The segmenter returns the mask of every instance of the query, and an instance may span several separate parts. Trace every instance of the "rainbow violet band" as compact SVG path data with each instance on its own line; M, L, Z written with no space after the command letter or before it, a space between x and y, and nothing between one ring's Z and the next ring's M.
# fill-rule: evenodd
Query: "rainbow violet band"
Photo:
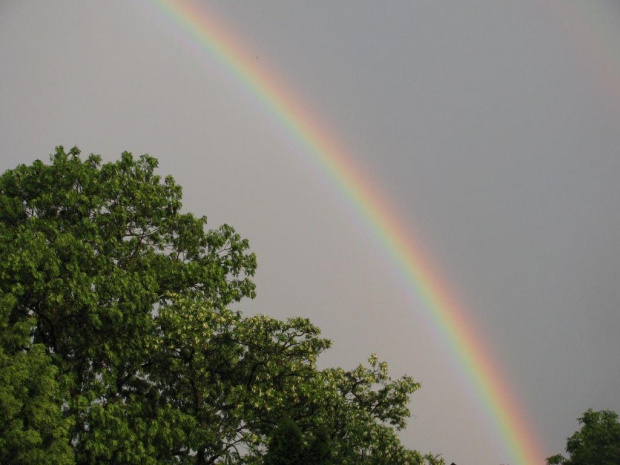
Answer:
M286 89L285 85L249 54L246 47L226 30L222 21L209 12L203 4L199 6L184 0L154 0L158 7L204 55L204 60L213 61L236 80L261 105L265 107L272 118L294 138L311 162L319 168L348 200L380 243L391 260L396 263L415 300L422 303L423 310L438 334L446 344L470 384L478 402L488 418L496 440L505 451L513 465L544 464L544 455L539 447L534 428L525 418L525 410L516 401L502 377L497 363L474 328L466 313L451 296L446 284L441 281L410 230L398 219L396 211L378 188L352 158L303 106L301 101Z

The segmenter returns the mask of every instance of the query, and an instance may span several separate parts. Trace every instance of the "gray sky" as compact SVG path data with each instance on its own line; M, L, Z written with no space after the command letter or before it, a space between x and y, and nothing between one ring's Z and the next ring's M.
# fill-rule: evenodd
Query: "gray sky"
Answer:
M576 418L588 408L620 410L620 210L620 83L620 7L614 1L457 2L252 2L232 1L211 3L210 8L264 65L282 79L374 178L412 230L485 338L548 455L563 451L566 437L577 429ZM509 460L454 367L454 354L443 346L401 284L398 272L340 192L325 181L320 169L307 162L292 136L265 117L265 112L228 72L202 52L189 48L181 30L147 1L0 1L0 97L1 171L38 158L47 160L55 145L74 146L113 160L124 150L159 157L162 173L171 173L184 188L185 210L208 215L212 226L228 222L250 241L259 258L258 298L240 305L245 312L309 316L335 344L322 363L351 367L374 351L389 363L395 375L409 373L424 386L413 397L413 416L402 438L410 447L442 453L448 463L497 465Z

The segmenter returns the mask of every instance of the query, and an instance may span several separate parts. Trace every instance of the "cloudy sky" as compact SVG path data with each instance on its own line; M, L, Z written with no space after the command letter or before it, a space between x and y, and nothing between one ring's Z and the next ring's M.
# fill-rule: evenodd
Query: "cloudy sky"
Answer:
M451 288L516 397L533 436L539 439L545 456L563 451L566 437L578 428L576 418L588 408L620 410L620 181L620 6L615 1L483 1L339 2L209 1L195 4L227 29L257 63L278 77L313 116L335 136L359 168L370 174L397 216L431 259L440 280ZM258 298L239 305L245 312L309 316L335 344L321 363L352 367L373 352L389 363L394 375L408 373L423 385L413 397L412 418L402 438L410 447L442 453L448 463L494 465L512 461L449 347L428 321L428 311L414 298L388 254L335 183L243 84L215 58L192 42L184 29L150 0L62 1L0 0L0 171L49 156L55 145L76 146L112 161L124 150L158 157L162 173L171 173L184 188L185 209L208 217L212 227L227 222L249 239L259 259Z

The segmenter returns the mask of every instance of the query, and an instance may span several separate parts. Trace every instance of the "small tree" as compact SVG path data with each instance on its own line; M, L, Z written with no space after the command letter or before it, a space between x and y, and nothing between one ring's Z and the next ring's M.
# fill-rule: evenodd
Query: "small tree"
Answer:
M310 443L306 455L306 465L328 465L332 463L331 460L332 453L331 448L331 440L327 428L324 426L318 426L315 436Z
M547 459L547 465L615 465L620 464L620 426L617 413L610 410L594 411L590 408L579 419L579 423L583 425L581 429L568 438L566 448L569 458L557 454Z
M287 418L279 422L270 439L268 451L265 457L264 465L306 465L304 458L304 448L302 432L297 424L291 418Z

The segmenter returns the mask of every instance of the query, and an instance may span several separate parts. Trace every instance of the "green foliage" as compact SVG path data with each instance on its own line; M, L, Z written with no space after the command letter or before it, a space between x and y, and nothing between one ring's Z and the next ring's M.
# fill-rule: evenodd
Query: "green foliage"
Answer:
M306 465L329 465L333 463L331 460L332 456L332 442L327 429L325 426L321 426L316 429L315 434L308 447L306 455Z
M20 321L10 324L8 317L14 305L14 300L2 294L0 300L0 463L25 464L39 463L54 464L73 464L73 453L69 445L69 430L72 420L61 415L62 398L60 394L58 370L53 364L43 345L31 343L29 335L30 321Z
M615 465L620 463L620 424L617 413L609 410L595 411L589 409L578 420L583 427L568 438L566 449L569 459L558 454L547 459L548 465Z
M251 464L274 463L275 449L298 447L305 464L440 464L442 460L403 448L396 433L405 426L410 396L420 386L409 377L391 380L387 366L373 355L367 364L348 371L338 368L319 371L316 358L331 345L309 321L300 317L282 321L261 315L247 317L228 308L231 303L256 295L252 280L257 261L248 244L228 225L206 230L206 219L181 212L181 189L170 176L163 179L156 175L157 160L124 153L119 161L104 164L96 154L82 159L76 147L68 152L59 146L48 164L21 165L0 175L0 463ZM285 427L284 418L289 418L295 427Z
M306 465L305 454L302 433L299 427L293 420L286 418L279 423L273 432L270 439L268 450L264 460L264 465Z
M329 465L333 463L332 460L331 440L327 428L323 427L319 427L314 431L306 432L306 438L295 421L289 418L284 418L276 427L272 432L269 440L267 453L264 458L264 465ZM309 439L308 435L314 435Z

